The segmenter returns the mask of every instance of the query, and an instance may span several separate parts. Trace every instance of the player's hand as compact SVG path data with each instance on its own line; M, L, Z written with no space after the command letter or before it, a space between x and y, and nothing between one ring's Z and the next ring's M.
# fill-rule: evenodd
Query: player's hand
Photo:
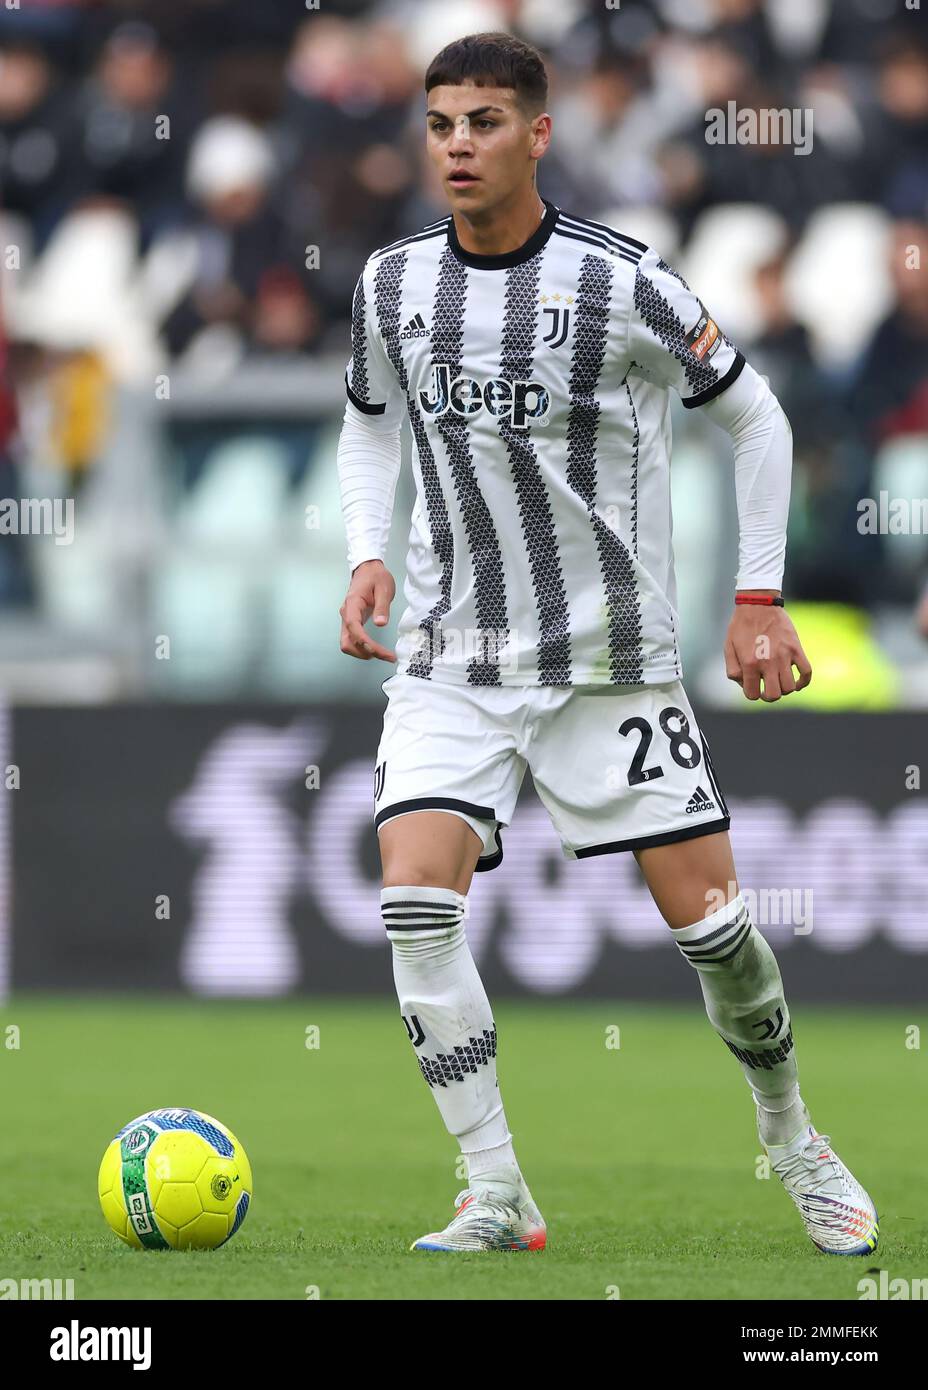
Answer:
M368 660L373 657L390 662L397 662L396 653L380 645L364 629L364 624L373 616L374 623L381 628L389 621L390 606L395 595L396 587L394 579L381 560L371 560L361 564L353 571L346 598L339 611L342 620L340 646L342 652L362 660Z
M807 686L811 681L812 669L800 642L795 628L784 608L776 606L737 604L729 626L725 644L726 673L728 678L740 684L747 699L774 702Z

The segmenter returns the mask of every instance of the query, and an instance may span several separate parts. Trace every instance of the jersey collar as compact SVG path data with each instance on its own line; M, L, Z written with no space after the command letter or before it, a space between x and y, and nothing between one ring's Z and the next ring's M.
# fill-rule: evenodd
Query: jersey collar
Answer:
M550 238L559 215L559 209L547 199L543 199L546 211L543 219L531 237L520 247L502 254L487 255L474 253L464 249L458 240L453 217L448 221L448 245L458 260L471 268L485 270L507 269L521 264L535 256Z

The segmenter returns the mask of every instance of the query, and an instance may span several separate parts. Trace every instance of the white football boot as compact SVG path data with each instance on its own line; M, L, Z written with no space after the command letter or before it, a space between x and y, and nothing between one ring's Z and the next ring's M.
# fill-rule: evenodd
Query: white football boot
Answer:
M818 1249L827 1254L868 1256L876 1249L879 1233L878 1217L873 1201L831 1148L829 1136L819 1134L807 1123L794 1138L786 1144L765 1146L773 1167L798 1209L808 1234Z
M455 1199L456 1214L442 1231L425 1235L414 1242L410 1249L414 1251L442 1251L446 1252L544 1250L546 1242L546 1226L518 1169L507 1166L488 1171L473 1180Z

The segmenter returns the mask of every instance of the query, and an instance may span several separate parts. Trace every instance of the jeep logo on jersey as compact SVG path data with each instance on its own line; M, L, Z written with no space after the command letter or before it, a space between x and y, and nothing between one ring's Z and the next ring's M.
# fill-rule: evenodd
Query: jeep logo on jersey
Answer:
M525 429L531 424L547 425L550 408L550 396L545 386L533 381L511 381L496 377L483 383L466 376L460 376L451 381L449 364L434 363L428 389L418 391L419 406L427 414L437 418L450 410L459 417L470 418L485 408L491 416L507 420L514 428Z

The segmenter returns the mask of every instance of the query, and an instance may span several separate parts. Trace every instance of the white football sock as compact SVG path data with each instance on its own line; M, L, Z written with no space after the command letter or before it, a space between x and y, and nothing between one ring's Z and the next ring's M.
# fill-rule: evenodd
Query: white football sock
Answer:
M697 971L709 1019L740 1063L756 1100L759 1133L763 1143L784 1143L809 1119L799 1094L797 1066L789 1016L778 966L772 949L752 923L742 895L738 895L719 911L673 934L681 953Z
M495 1147L465 1153L469 1182L490 1171L505 1167L518 1168L511 1139Z
M422 886L395 886L382 890L382 912L393 951L394 977L402 1015L423 1076L432 1090L448 1131L458 1138L472 1178L489 1169L516 1162L497 1082L496 1063L497 1037L489 1001L467 943L463 921L466 898L453 890Z
M769 1146L787 1144L812 1126L808 1110L801 1098L797 1084L795 1091L795 1099L781 1109L771 1109L769 1105L763 1106L758 1103L757 1110L758 1132L763 1143Z

